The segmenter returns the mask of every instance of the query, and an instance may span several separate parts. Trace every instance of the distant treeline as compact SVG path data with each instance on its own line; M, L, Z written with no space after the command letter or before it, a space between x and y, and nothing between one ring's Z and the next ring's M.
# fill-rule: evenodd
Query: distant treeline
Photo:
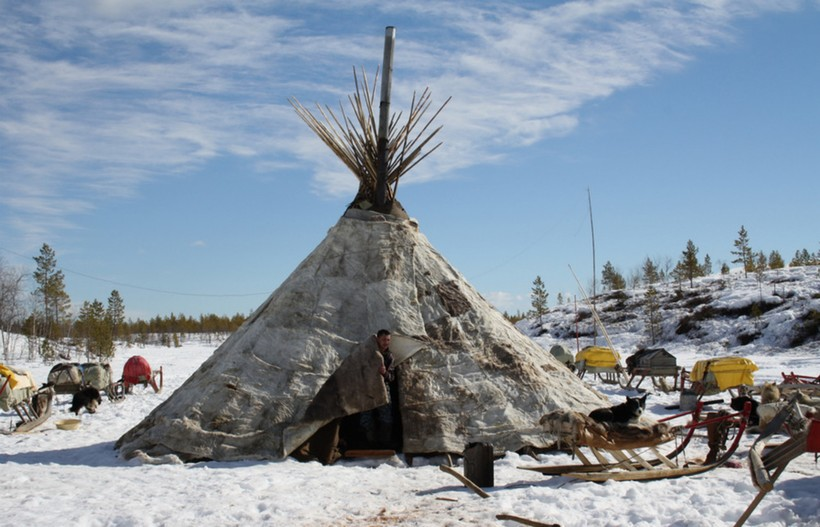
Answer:
M247 316L238 313L232 316L218 315L214 314L202 315L196 318L182 314L178 315L173 314L164 317L156 316L147 321L140 319L134 321L130 319L121 325L118 337L126 342L143 343L148 343L151 336L171 336L175 335L182 337L192 334L208 334L220 339L229 335L241 326Z

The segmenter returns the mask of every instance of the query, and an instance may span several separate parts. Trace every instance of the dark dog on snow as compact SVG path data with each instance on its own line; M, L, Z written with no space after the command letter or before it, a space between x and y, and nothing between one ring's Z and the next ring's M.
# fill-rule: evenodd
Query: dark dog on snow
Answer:
M644 411L646 399L646 394L641 397L627 397L625 402L615 406L593 410L588 416L599 423L609 423L625 425L625 424L636 423Z
M749 426L758 426L760 423L757 408L759 404L757 401L748 396L739 396L731 398L730 406L734 411L740 412L744 410L745 403L749 402L751 405L751 411L748 420Z
M98 389L93 387L88 387L76 393L73 397L72 403L70 411L75 413L75 415L79 415L80 412L84 407L88 413L95 413L98 406L102 401L100 393Z

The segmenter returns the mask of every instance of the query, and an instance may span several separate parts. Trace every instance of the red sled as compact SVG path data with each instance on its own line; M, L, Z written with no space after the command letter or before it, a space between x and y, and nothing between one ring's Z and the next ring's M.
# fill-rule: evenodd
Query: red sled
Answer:
M158 370L153 370L147 360L141 356L133 356L126 361L124 366L122 380L125 393L131 393L134 385L151 386L157 394L161 391L163 384L163 371L161 366Z

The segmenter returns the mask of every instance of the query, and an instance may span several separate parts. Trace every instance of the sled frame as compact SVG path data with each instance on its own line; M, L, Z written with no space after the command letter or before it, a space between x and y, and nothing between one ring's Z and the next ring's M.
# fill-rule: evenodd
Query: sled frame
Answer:
M758 493L735 524L735 527L741 527L751 515L764 498L774 487L775 482L785 470L790 461L807 452L820 453L820 420L814 419L809 420L802 416L796 397L791 397L788 406L784 407L767 426L755 441L748 454L751 478L754 486L758 489ZM766 443L767 439L791 423L800 422L802 418L802 426L798 429L791 431L791 437L781 444L771 447Z
M572 450L582 463L569 465L518 467L539 472L545 475L559 475L587 481L602 482L610 480L621 481L644 481L682 477L706 472L724 464L735 453L748 422L748 418L751 412L751 404L746 404L741 412L700 419L703 403L699 401L694 410L677 414L663 419L658 422L666 421L692 414L692 422L684 427L687 431L679 445L667 454L662 454L656 445L646 448L655 458L647 458L635 449L611 449L593 448L586 445L575 445ZM726 428L737 426L733 442L723 455L717 456L717 445L710 453L705 464L682 466L673 460L683 453L694 435L695 430L699 428ZM598 463L594 462L580 450L580 446L587 448Z
M30 432L44 423L51 416L52 410L52 404L55 392L51 386L45 385L39 389L28 399L12 406L20 421L10 433L14 434ZM6 388L8 378L0 390L1 391Z

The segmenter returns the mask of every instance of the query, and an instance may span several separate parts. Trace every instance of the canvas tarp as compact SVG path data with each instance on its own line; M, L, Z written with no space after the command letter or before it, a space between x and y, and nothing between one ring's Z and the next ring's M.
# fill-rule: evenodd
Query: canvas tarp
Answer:
M619 364L620 356L618 352L610 348L598 346L587 346L577 353L575 359L576 363L585 362L586 369L595 368L614 368Z
M713 376L718 389L722 391L742 385L753 386L754 382L753 372L758 370L756 364L749 359L740 357L726 357L722 358L702 360L696 362L689 376L691 382L709 383L709 373Z
M397 368L404 453L460 453L468 442L492 443L497 450L517 450L526 446L547 447L555 442L538 428L539 417L553 409L570 408L589 411L606 401L493 309L429 243L413 221L365 211L348 210L326 237L261 306L180 388L116 443L126 458L139 451L150 456L174 453L184 460L278 459L287 456L337 416L368 409L381 404L386 396L379 374L367 375L378 357L364 351L379 328L415 339L420 347Z
M36 391L36 385L30 372L0 364L0 406L4 411L8 411L18 404L28 400Z

